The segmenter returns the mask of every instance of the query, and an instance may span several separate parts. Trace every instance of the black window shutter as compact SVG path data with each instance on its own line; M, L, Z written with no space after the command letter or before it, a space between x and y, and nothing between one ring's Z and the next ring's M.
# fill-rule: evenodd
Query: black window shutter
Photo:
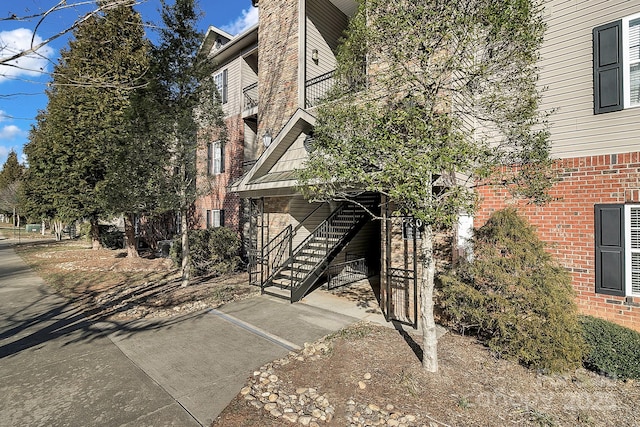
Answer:
M228 74L227 69L223 69L223 87L221 97L222 95L222 104L227 103L228 97L227 91L228 81Z
M597 114L623 110L623 85L622 42L622 21L616 21L593 29L593 56L594 78L594 114Z
M596 293L620 296L625 296L624 251L624 205L620 204L595 205L595 260L596 282Z
M224 225L224 218L225 220L224 212L225 212L222 208L219 212L220 218L220 226L223 227Z
M207 148L207 174L210 175L212 174L212 167L211 169L213 154L213 145L212 143L208 143Z
M220 164L221 164L220 169L220 173L225 172L225 154L226 144L225 144L222 142L220 142L220 157L221 155Z

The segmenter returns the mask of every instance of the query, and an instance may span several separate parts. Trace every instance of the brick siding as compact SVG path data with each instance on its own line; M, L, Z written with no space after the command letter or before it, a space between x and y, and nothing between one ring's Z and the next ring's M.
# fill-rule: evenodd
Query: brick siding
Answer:
M537 206L512 199L506 189L491 187L480 187L481 204L475 218L475 227L483 225L493 211L509 206L515 206L537 229L540 238L548 244L548 251L572 274L572 282L577 294L577 302L581 313L600 317L631 328L640 331L640 297L635 299L605 295L595 293L594 204L640 202L640 152L563 159L557 160L554 167L560 178L549 193L554 200L543 206Z
M235 193L230 193L226 190L230 184L242 175L243 171L242 166L244 155L244 125L241 115L226 118L228 139L225 145L225 168L223 173L203 179L199 186L207 188L207 193L199 198L196 202L196 214L199 218L199 228L206 228L206 210L214 210L223 209L225 216L225 226L238 232L242 231L244 221L241 209L240 197ZM205 176L207 172L207 158L206 143L198 154L198 159L199 176Z

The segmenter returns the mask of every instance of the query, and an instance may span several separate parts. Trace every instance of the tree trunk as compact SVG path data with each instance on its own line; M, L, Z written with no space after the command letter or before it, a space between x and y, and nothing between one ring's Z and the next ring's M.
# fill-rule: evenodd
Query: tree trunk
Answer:
M97 217L92 217L90 221L91 228L90 231L90 235L92 243L92 248L93 250L97 250L102 248L102 245L100 241L100 237L99 226Z
M182 248L182 281L181 286L184 287L188 286L190 282L191 270L191 257L188 238L189 234L188 225L188 209L184 209L181 213L181 226Z
M137 248L135 233L134 222L135 218L133 213L129 213L124 215L125 240L125 244L127 251L127 256L130 258L138 258L139 254Z
M435 263L433 247L433 231L431 225L426 225L422 234L421 256L423 273L420 284L420 320L423 333L423 358L422 365L424 370L430 372L437 372L438 368L437 349L437 339L436 326L434 318L434 303L433 299L435 271Z
M42 236L45 236L45 223L44 218L41 223L41 232Z
M60 241L62 240L63 232L64 225L62 221L58 220L52 220L52 226L54 230L56 241Z
M17 224L16 219L16 209L17 208L13 207L13 227L15 228Z

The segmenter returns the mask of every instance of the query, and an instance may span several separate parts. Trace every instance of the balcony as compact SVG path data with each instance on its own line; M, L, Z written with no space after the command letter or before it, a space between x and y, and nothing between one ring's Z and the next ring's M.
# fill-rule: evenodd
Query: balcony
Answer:
M258 100L258 83L256 82L252 84L243 88L243 118L245 118L257 114Z
M336 83L335 69L307 81L305 85L306 89L305 96L305 108L311 108L320 104L326 97L329 91ZM354 75L346 79L339 81L343 86L341 89L348 92L357 92L367 85L366 70L364 67L362 71L354 73Z
M305 85L306 89L305 96L305 108L311 108L321 103L326 94L333 85L334 83L334 79L335 69L307 81Z

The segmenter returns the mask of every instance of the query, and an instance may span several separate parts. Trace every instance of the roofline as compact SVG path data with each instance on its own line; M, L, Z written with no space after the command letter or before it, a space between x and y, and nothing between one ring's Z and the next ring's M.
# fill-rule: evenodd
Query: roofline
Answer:
M213 34L218 34L230 39L230 40L214 53L211 57L212 58L218 57L225 54L229 55L234 47L238 46L241 42L245 40L249 37L255 35L257 43L257 31L259 24L257 23L236 36L232 36L214 26L210 26L199 49L199 53L209 55L214 41ZM239 50L241 50L247 47L242 45Z

